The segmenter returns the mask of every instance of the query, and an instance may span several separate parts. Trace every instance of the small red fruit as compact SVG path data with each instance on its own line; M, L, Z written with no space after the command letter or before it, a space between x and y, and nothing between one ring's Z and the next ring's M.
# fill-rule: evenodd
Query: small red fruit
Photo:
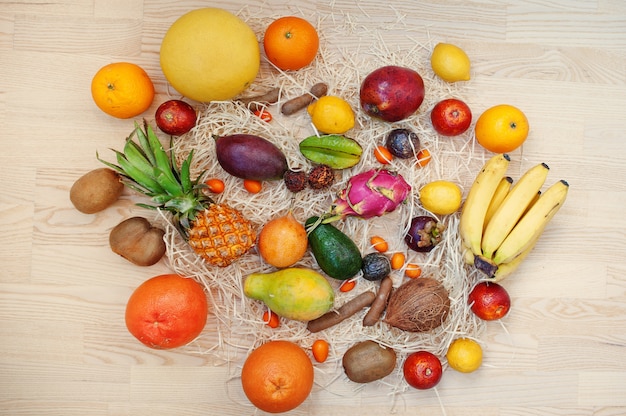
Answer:
M497 283L484 281L475 285L468 297L468 302L473 312L481 319L490 321L499 319L505 316L509 311L511 304L511 300L509 294L502 286Z
M408 384L417 389L429 389L437 385L441 379L443 371L441 363L438 357L427 351L418 351L409 355L406 359L403 366L403 371L404 377Z
M440 134L446 136L456 136L462 134L469 128L472 120L472 114L468 105L459 99L451 98L438 102L431 111L431 121L434 129Z
M170 100L161 104L156 110L155 119L158 128L165 133L170 135L179 136L188 132L196 125L197 119L197 115L195 109L189 104L181 100Z
M270 112L266 110L255 110L254 113L254 115L260 118L264 121L268 123L272 121L273 118Z

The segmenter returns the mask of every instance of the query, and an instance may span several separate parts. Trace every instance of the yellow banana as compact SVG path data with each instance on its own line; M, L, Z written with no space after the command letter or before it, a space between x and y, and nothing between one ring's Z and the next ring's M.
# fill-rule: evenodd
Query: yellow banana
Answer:
M498 265L510 262L532 245L533 241L540 236L546 226L563 204L566 198L569 188L569 184L564 180L560 180L548 188L520 220L498 248L495 253L493 260Z
M469 247L465 246L465 245L462 241L461 246L461 251L463 255L465 263L469 265L474 265L474 262L475 256Z
M539 236L537 236L531 244L523 251L519 255L509 262L500 264L497 268L493 276L493 282L499 282L503 280L515 272L535 246Z
M511 158L506 154L496 154L488 160L477 175L469 191L461 211L459 223L459 232L465 246L469 248L475 256L481 254L481 243L484 220L490 202L499 183L506 172Z
M541 191L538 191L536 195L535 195L533 199L527 207L522 216L522 218L537 201L541 195Z
M520 219L545 182L549 171L548 165L544 163L540 163L526 171L526 172L510 190L489 222L483 234L481 246L483 257L491 258L495 252Z
M508 193L514 180L510 176L506 176L502 178L495 191L487 210L483 226L483 232L493 215L500 205Z

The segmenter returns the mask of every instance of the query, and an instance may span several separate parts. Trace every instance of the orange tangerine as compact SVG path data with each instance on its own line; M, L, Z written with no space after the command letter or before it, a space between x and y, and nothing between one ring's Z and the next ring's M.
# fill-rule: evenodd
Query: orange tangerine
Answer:
M264 35L263 44L266 55L270 62L282 70L298 70L308 65L315 59L319 46L319 38L316 30L314 26L306 20L295 16L285 16L274 21L268 26Z
M306 352L299 346L289 341L276 340L265 343L250 353L243 366L241 374L241 379L243 390L249 401L262 411L273 413L285 412L296 408L308 397L312 389L314 378L314 371L312 362Z
M111 116L123 119L135 117L147 110L152 103L155 95L154 85L146 72L136 64L125 62L117 62L103 66L94 76L91 83L91 92L93 100L100 109Z
M528 136L529 128L529 123L524 113L516 107L506 104L502 104L491 107L483 112L478 119L475 126L475 137L479 144L489 151L496 153L507 153L516 149L522 145Z

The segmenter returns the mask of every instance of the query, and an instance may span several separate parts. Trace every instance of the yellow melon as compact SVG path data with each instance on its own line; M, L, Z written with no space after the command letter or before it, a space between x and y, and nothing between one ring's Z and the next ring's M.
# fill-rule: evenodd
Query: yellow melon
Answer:
M231 99L246 89L256 78L260 65L260 49L258 40L252 29L241 19L228 11L217 8L202 8L188 12L175 21L165 34L160 50L160 64L167 81L181 94L190 99L202 102Z

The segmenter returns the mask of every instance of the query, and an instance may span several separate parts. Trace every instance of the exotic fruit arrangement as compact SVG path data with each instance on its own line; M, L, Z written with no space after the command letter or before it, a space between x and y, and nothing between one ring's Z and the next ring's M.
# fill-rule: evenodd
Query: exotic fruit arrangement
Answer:
M112 162L96 158L105 165L78 178L70 190L70 201L81 215L94 215L117 203L125 187L133 191L130 198L150 199L136 204L156 214L150 219L134 215L111 229L108 242L113 253L141 268L163 260L173 273L151 279L137 289L127 303L126 322L129 332L148 348L177 348L196 341L214 311L226 358L242 364L230 366L248 401L263 411L278 413L296 409L314 392L313 384L328 385L343 377L351 384L375 383L400 395L434 388L450 369L466 374L480 369L484 355L479 333L489 321L505 319L514 301L500 282L517 271L564 202L570 185L563 179L544 187L550 170L546 162L533 165L518 179L510 173L515 151L528 139L529 121L520 109L508 104L491 106L474 120L462 87L471 80L471 60L459 46L446 43L404 51L381 45L374 50L390 51L378 59L354 57L349 66L322 43L334 36L319 37L315 25L300 17L286 16L270 21L261 17L240 16L212 7L184 13L164 34L159 57L163 77L182 96L160 102L153 119L137 121ZM92 99L104 113L119 119L141 116L152 104L156 93L147 73L133 64L117 63L98 71L92 84Z

